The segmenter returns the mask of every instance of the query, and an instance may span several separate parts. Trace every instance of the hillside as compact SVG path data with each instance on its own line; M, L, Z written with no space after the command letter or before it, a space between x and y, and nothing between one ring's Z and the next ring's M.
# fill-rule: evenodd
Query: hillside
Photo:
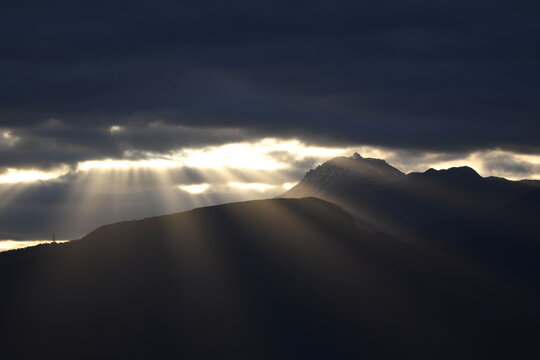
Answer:
M364 158L357 153L350 157L341 157L333 159L308 172L302 181L290 190L281 195L282 198L297 198L315 196L342 206L348 212L353 215L358 226L368 231L388 233L398 235L422 228L432 223L445 221L457 218L465 218L477 216L499 207L531 190L540 187L537 181L512 181L501 178L489 177L485 178L469 167L460 167L443 170L430 169L422 173L404 174L384 161L377 159Z
M53 244L0 254L0 287L5 295L1 300L0 356L5 359L190 358L239 357L243 358L320 359L368 358L373 359L433 358L442 359L492 357L497 355L525 353L535 341L537 292L492 279L490 275L447 254L403 243L386 236L372 236L356 229L349 215L333 204L314 198L252 201L196 209L188 212L108 225L100 228L80 240L67 244Z

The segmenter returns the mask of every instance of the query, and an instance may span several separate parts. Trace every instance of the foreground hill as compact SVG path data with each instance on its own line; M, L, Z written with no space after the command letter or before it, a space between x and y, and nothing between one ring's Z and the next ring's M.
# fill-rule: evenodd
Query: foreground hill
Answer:
M389 359L472 359L505 357L522 358L534 348L539 317L537 303L540 298L534 290L492 278L492 274L444 253L402 243L386 236L374 236L357 230L350 216L337 206L315 198L252 201L197 209L188 212L103 226L80 240L67 244L48 245L0 254L0 289L4 295L0 301L0 359L184 358L189 359L208 359L237 357L255 359L342 359L346 358Z
M460 167L443 170L430 169L425 172L405 174L380 159L364 158L357 153L350 157L341 157L335 158L308 172L303 180L297 185L283 194L281 198L299 198L313 196L338 204L354 216L358 225L367 230L396 234L406 233L433 223L459 218L475 217L501 206L527 192L540 187L540 183L533 181L510 181L502 178L490 177L485 178L469 167Z
M500 275L512 278L516 281L527 281L530 286L539 286L540 276L540 189L534 189L506 204L476 217L455 219L432 224L407 236L413 241L421 240L439 244L462 255L478 264L489 266Z

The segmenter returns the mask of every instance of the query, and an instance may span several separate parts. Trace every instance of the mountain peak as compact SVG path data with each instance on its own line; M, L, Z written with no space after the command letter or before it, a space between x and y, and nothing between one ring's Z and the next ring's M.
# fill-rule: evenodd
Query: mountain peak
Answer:
M351 157L351 158L356 160L363 159L364 159L359 153L355 152L354 152L352 156Z
M295 197L316 196L326 199L330 199L325 194L337 191L341 193L354 193L355 189L362 188L367 189L372 186L376 186L393 183L405 176L402 172L388 164L383 160L371 158L365 158L355 152L351 157L342 156L334 158L307 172L303 180L297 185L282 195L282 197Z
M384 160L372 158L365 158L355 152L352 156L348 157L344 156L337 157L330 160L317 167L317 168L308 172L306 176L321 176L325 177L330 173L336 174L338 173L342 176L352 176L356 178L372 178L380 180L390 180L403 175L403 173L390 165Z
M388 164L385 160L381 159L373 158L366 158L356 152L349 156L341 156L333 158L322 164L319 168L331 165L336 165L342 167L350 167L357 168L360 166L366 166L369 168L363 168L362 171L364 172L370 168L382 167L387 168L391 168L393 172L397 172L403 174L399 170L395 168Z

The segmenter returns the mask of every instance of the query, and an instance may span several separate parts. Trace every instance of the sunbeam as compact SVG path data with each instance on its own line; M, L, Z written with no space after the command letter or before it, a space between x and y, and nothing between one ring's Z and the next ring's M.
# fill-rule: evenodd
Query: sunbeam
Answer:
M261 138L257 140L199 147L187 147L161 153L126 150L123 157L82 161L75 167L62 166L49 170L8 168L0 176L0 214L5 220L0 238L11 239L18 230L9 219L18 198L27 193L17 211L29 206L36 209L36 204L30 204L30 191L48 193L46 203L40 202L39 209L54 204L54 210L47 213L29 212L26 221L29 225L16 237L27 240L47 238L52 232L57 232L70 239L79 238L92 229L106 223L188 210L197 207L253 199L273 198L294 187L308 170L336 156L347 155L359 150L363 155L386 159L390 163L405 171L417 170L419 166L440 168L466 164L473 165L483 174L502 174L492 163L511 160L522 161L524 168L534 169L540 162L534 155L518 154L497 150L452 158L435 153L405 153L395 150L371 146L345 147L326 147L306 144L296 139ZM354 208L354 215L359 219L370 221L379 216L375 212ZM114 135L120 135L125 129L113 126L109 131ZM4 135L4 142L16 140L15 135ZM473 193L470 198L481 196ZM453 192L449 188L447 192L444 196ZM312 193L317 193L318 189L312 189Z

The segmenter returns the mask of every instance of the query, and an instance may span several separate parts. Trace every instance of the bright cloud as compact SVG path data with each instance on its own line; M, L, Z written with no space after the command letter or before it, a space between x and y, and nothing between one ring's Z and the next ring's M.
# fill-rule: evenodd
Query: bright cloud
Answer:
M143 169L157 171L169 171L182 168L190 168L202 171L221 171L224 176L231 171L269 171L277 174L290 170L299 162L309 158L312 165L323 162L333 157L347 155L357 152L364 156L384 159L404 172L423 171L429 168L441 169L456 166L471 166L484 176L501 176L513 179L527 178L540 180L540 156L515 153L498 149L478 151L466 154L453 154L422 152L414 152L370 146L344 147L328 147L308 145L296 139L264 138L256 141L231 143L217 146L208 146L197 148L182 148L171 152L161 153L126 151L123 158L82 161L76 167L77 172ZM31 170L10 168L0 174L0 183L12 183L50 180L69 173L69 169L65 167L54 171ZM17 141L15 136L7 130L0 134L0 142ZM283 189L291 188L298 179L284 179ZM194 188L181 188L181 190L194 194L199 193ZM123 130L118 125L110 128L111 134ZM256 187L244 187L247 190L256 190ZM264 184L261 180L250 183ZM199 192L204 192L209 189L205 188ZM228 179L234 182L237 179Z
M65 174L69 170L63 169L59 169L52 171L26 170L20 170L12 168L8 168L4 173L0 174L0 184L9 184L51 180L52 179L57 178Z
M297 140L281 140L273 138L266 138L256 142L247 142L228 144L220 146L215 146L198 149L183 149L175 155L182 160L186 166L200 168L233 168L259 170L277 170L287 168L291 165L274 155L279 152L291 156L295 159L298 160L308 157L318 157L327 158L336 156L345 153L346 148L328 148L308 146Z
M234 142L218 146L190 147L170 152L155 153L132 150L124 152L124 157L80 162L76 168L64 167L48 171L33 169L0 169L0 238L43 239L54 230L65 238L78 238L102 224L188 210L195 207L278 196L298 183L307 170L335 156L349 156L356 151L365 157L382 158L404 172L424 171L431 167L439 169L465 165L473 167L483 176L502 176L513 179L532 178L540 179L540 156L516 153L499 149L460 154L417 152L368 146L348 147L328 147L307 145L299 140L268 138L249 142ZM66 174L60 181L51 181Z
M13 134L12 131L8 130L3 130L5 131L0 131L0 145L9 146L7 147L13 146L21 139Z
M228 186L234 189L245 190L252 190L260 192L265 192L272 189L277 188L275 187L277 186L268 184L260 183L247 183L231 181L227 183Z
M205 183L200 184L184 185L179 185L178 188L183 191L187 192L191 194L200 194L205 192L210 188L210 184L206 183Z
M123 130L124 129L120 126L114 125L115 126L111 126L109 130L111 134L114 134L119 132Z
M117 160L113 159L97 160L87 161L79 163L77 168L79 171L102 170L114 170L116 169L121 170L142 168L155 169L167 169L180 167L181 163L171 159L167 159L153 158L155 159L131 160Z
M282 184L282 188L285 190L288 190L295 186L298 183L294 182L286 182Z
M86 161L79 163L78 170L85 171L96 169L116 169L145 168L166 169L184 167L203 169L238 169L261 170L280 170L288 168L292 165L283 159L285 154L285 159L300 160L310 157L325 159L347 153L348 148L326 148L306 145L298 140L281 140L273 138L267 138L254 142L231 143L219 146L210 146L199 148L184 148L169 154L145 153L136 154L145 158L138 160L111 159ZM126 155L134 155L132 152Z

